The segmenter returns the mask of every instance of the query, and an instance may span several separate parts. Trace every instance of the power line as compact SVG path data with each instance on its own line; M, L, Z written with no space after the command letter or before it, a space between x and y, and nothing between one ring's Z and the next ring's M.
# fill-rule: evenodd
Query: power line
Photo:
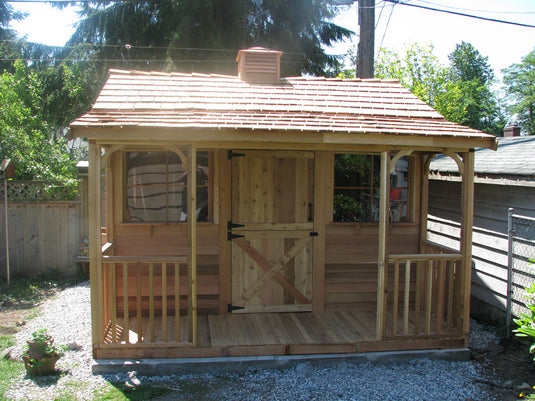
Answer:
M383 0L385 1L393 3L407 6L439 12L455 15L467 17L486 21L493 22L501 23L531 28L535 28L535 25L526 24L510 21L501 20L492 18L485 17L448 10L433 8L435 7L430 7L402 2L399 0Z
M451 6L444 4L435 3L430 1L422 0L416 0L421 3L430 4L430 5L439 6L450 9L455 10L459 10L475 12L480 12L498 14L522 14L520 15L529 14L535 14L535 11L503 11L487 10L483 10L463 8Z
M241 49L228 49L206 48L183 47L165 46L140 45L120 44L103 44L105 43L98 44L85 42L73 45L54 46L33 42L26 42L25 43L41 46L46 48L62 50L64 49L79 50L96 50L106 48L112 48L130 50L158 50L181 51L209 52L230 53L234 55ZM23 39L1 39L0 43L20 43ZM284 55L291 55L304 56L305 54L301 52L289 52L285 51ZM327 54L328 56L343 57L347 55L345 52L341 54ZM323 56L323 53L310 53L311 56Z
M382 37L381 42L379 47L381 48L383 44L384 39L386 35L387 30L392 16L395 5L394 3L391 8L390 14L388 18L386 26ZM383 2L386 3L386 1Z

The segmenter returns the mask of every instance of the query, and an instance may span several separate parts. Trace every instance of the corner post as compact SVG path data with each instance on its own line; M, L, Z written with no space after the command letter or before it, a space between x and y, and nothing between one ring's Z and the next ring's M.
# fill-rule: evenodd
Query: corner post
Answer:
M187 211L187 236L188 258L188 340L193 346L197 346L197 276L196 272L197 264L197 235L196 212L196 165L196 148L190 144L188 147L188 163L187 167L188 177L187 196L188 200Z
M92 337L93 347L93 356L97 357L96 352L96 348L103 343L104 335L104 331L103 319L104 315L103 306L103 300L101 250L102 246L101 242L101 221L100 180L101 146L94 141L90 141L89 146L88 194L88 219L89 241L90 278L91 300Z
M472 242L473 220L474 198L474 150L464 153L464 171L462 183L462 204L461 227L461 245L460 249L462 256L462 263L463 273L460 278L461 280L461 307L459 319L462 318L462 333L468 346L470 306L470 293L472 258Z
M381 153L380 177L379 230L378 265L377 303L377 312L376 337L377 341L381 341L384 335L385 329L386 313L385 309L386 305L386 270L388 267L388 246L389 224L389 189L390 185L389 174L389 166L390 156L388 150Z

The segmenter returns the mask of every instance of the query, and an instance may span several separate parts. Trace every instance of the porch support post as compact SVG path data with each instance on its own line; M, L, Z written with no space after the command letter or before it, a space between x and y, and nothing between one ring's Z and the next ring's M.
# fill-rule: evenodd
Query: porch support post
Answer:
M188 147L188 162L187 169L188 177L187 196L188 200L187 211L187 237L188 259L188 340L193 346L197 346L197 273L196 275L197 262L196 258L197 254L197 235L196 212L196 148L190 144Z
M384 335L385 329L386 313L385 309L386 303L386 285L385 280L386 270L388 266L388 246L389 224L389 189L390 185L389 164L390 158L388 150L381 153L380 183L379 224L378 271L377 298L377 312L376 335L377 341L381 341Z
M90 141L89 146L88 192L88 217L89 243L90 279L92 333L93 354L96 358L96 347L103 343L104 334L103 329L103 299L104 297L102 285L101 242L101 216L100 187L100 154L101 146L94 141Z
M462 183L462 204L461 227L461 247L463 275L461 277L461 305L459 317L462 321L463 336L465 340L465 346L468 346L470 305L470 291L472 259L472 242L473 220L474 196L474 151L464 153L464 171Z
M420 214L419 218L420 226L420 244L419 249L421 253L425 253L424 250L424 244L427 239L427 227L428 221L427 221L429 193L429 166L435 155L432 154L422 156L421 169L421 174L420 178L421 182L420 191Z

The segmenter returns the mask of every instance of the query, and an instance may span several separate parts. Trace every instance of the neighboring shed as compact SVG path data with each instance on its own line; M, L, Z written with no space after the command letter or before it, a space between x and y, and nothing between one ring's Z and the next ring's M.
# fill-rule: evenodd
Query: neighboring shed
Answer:
M495 147L495 137L449 122L394 80L340 79L309 77L279 78L280 52L254 47L238 53L239 76L123 71L113 70L92 110L71 124L73 136L90 138L90 248L93 344L95 357L198 357L365 352L369 351L465 347L468 339L473 179L473 150L477 147ZM463 234L461 250L453 252L426 240L429 163L438 152L453 157L463 174ZM102 246L99 197L101 168L106 174L106 236Z
M506 318L508 251L507 229L508 209L513 207L516 213L521 215L535 217L535 137L527 136L498 138L498 148L496 152L488 149L479 148L475 150L475 189L473 247L472 251L475 268L472 277L472 292L473 314L502 321ZM430 165L429 238L436 242L457 249L459 245L460 217L460 198L461 186L455 163L442 156L437 156Z

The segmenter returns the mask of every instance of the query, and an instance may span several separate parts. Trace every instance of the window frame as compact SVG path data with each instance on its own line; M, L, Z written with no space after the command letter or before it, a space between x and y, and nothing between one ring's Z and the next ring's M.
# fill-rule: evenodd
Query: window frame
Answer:
M376 190L380 197L380 183L376 187L374 184L374 164L372 163L371 169L372 173L369 180L370 186L344 186L336 185L336 155L362 155L378 158L379 174L379 181L381 172L380 153L374 152L333 152L332 183L332 195L330 199L332 204L330 220L332 224L352 225L359 224L378 224L380 219L363 221L359 220L351 221L339 221L335 220L335 197L337 190L353 190L370 189L372 199ZM415 158L413 154L402 158L399 160L408 160L406 186L399 187L394 187L390 186L390 190L395 189L406 190L406 198L404 201L406 204L406 218L402 221L394 221L388 220L393 224L414 224L414 190ZM369 206L369 214L373 217L373 200ZM392 206L392 200L389 198L390 210ZM392 182L393 175L390 173L390 182ZM377 199L377 204L380 202Z
M169 212L165 212L167 216L166 220L134 221L129 217L128 194L128 189L135 186L128 184L128 163L127 161L128 153L133 152L142 153L146 152L163 153L167 154L166 163L166 184L162 184L166 186L166 208L168 209L170 204L169 199L169 187L174 188L182 188L183 191L187 191L187 182L182 184L169 184L169 154L174 154L180 161L179 166L182 167L181 159L173 151L165 149L124 149L121 156L123 181L122 186L121 224L137 225L182 225L188 222L185 220L180 220L181 207L178 205L179 213L179 220L169 220ZM213 189L214 185L214 150L197 149L197 160L199 160L199 154L205 153L207 160L207 166L203 166L203 170L207 173L208 181L206 185L197 185L196 188L206 188L208 193L207 200L207 217L203 220L197 220L197 223L214 223ZM143 185L143 187L150 187L150 185ZM183 152L187 155L187 150Z

